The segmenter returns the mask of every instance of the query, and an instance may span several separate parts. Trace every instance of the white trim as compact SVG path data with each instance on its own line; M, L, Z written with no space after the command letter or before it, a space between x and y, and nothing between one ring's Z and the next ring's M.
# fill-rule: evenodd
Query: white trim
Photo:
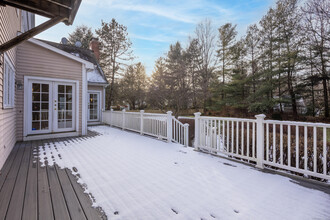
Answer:
M68 137L79 136L79 132L66 132L62 133L56 133L36 135L26 136L28 137L24 136L23 138L23 142L24 141L38 140L45 139L57 138Z
M87 135L87 107L88 109L87 102L87 92L88 88L87 79L87 73L86 68L84 64L82 64L82 135Z
M101 118L101 100L102 96L101 95L102 91L96 90L88 90L87 95L88 93L88 99L90 98L89 94L98 94L98 118L95 120L90 120L89 117L89 110L87 113L87 123L90 124L90 122L97 122L102 121ZM87 105L89 102L88 100L88 102ZM87 108L88 110L88 105Z
M5 109L13 109L15 106L15 95L16 85L15 87L16 70L14 67L13 63L9 57L6 53L4 53L4 57L3 80L3 103L2 108ZM6 93L9 93L9 99L10 97L9 103L6 103L6 97L8 94ZM7 65L12 71L7 72L6 69L7 69ZM9 88L7 88L8 84L9 84Z
M23 139L27 138L29 130L29 114L28 116L29 108L29 102L28 104L29 98L28 100L29 94L29 81L31 80L35 80L49 82L61 82L74 83L76 87L76 105L77 105L75 109L76 113L75 112L76 122L76 126L75 130L79 133L79 99L80 95L79 90L79 81L77 80L71 80L55 78L42 77L28 76L24 76L24 109L23 130ZM54 135L54 133L52 134L48 134L50 135ZM73 132L69 132L67 133L71 133ZM56 136L51 136L54 137Z
M85 65L87 69L94 69L94 64L90 62L78 57L64 51L50 45L46 43L40 41L33 38L30 38L28 41L32 43L40 46L47 49L71 59L81 63Z

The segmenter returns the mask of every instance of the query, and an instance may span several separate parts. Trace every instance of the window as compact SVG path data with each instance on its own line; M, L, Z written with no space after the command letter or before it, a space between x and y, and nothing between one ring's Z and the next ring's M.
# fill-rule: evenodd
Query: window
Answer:
M4 65L4 71L3 90L3 108L12 108L14 107L15 87L15 73L14 68L7 56L5 54Z

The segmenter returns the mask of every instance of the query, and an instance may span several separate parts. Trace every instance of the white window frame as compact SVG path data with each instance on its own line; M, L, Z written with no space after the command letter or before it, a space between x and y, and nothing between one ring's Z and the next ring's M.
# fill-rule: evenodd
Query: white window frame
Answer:
M3 109L15 108L15 70L14 66L8 56L5 54L4 59L4 63L3 86Z

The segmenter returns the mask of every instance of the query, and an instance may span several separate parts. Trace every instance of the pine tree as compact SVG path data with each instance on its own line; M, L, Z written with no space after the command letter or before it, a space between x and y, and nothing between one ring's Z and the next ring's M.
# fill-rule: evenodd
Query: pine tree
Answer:
M123 25L119 24L114 18L108 23L102 21L101 28L95 30L98 36L100 41L100 64L104 71L107 78L110 82L109 96L108 104L107 108L109 109L111 104L113 104L114 100L114 93L116 76L120 75L123 70L123 66L125 66L126 62L133 59L132 54L131 46L132 44L128 37L127 28Z
M70 34L69 35L68 40L69 44L74 45L78 41L80 41L82 45L82 48L88 49L89 47L89 43L90 41L93 37L92 29L89 27L85 25L79 25L81 26L77 26L74 31Z

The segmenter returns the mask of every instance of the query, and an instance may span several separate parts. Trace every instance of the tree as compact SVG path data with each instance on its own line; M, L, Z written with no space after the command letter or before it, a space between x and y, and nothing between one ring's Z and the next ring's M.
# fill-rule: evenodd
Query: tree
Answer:
M192 107L197 110L203 103L199 101L203 99L203 89L201 85L203 81L201 68L202 64L201 48L200 47L197 39L190 39L190 41L188 47L185 52L186 53L186 57L188 72L188 74L190 78L191 85L190 85L192 100Z
M317 75L322 82L323 91L324 113L325 117L329 117L329 110L328 87L327 82L329 79L329 61L330 55L329 51L330 41L329 34L330 36L330 2L326 0L311 0L306 3L302 10L305 14L304 19L304 29L308 36L309 41L308 44L308 49L310 52L310 63L317 72Z
M256 80L257 76L256 76L258 69L258 48L260 40L259 30L257 26L258 25L250 25L247 30L247 34L245 40L246 50L248 57L250 66L252 83L253 90L253 96L252 100L255 101L256 86Z
M146 98L148 83L148 78L145 71L145 67L140 63L138 63L134 65L129 65L126 69L124 74L120 81L120 88L121 92L122 100L128 102L134 111L137 108L142 109L146 104Z
M296 119L298 117L295 88L294 87L295 76L297 73L298 69L297 67L300 61L300 55L302 44L303 39L301 33L302 28L301 25L301 16L298 10L298 4L297 0L279 0L276 7L277 21L278 28L277 29L279 37L279 46L281 50L281 54L279 58L281 61L280 71L281 70L286 74L286 78L287 88L290 98L293 114Z
M107 108L109 109L114 100L114 88L116 77L121 74L123 70L123 66L125 66L125 62L133 59L132 54L131 46L132 44L128 37L127 28L123 25L119 24L114 18L108 23L102 21L101 28L95 30L98 36L100 41L100 64L104 71L107 78L110 82L109 100Z
M155 66L153 72L151 76L151 80L148 93L148 102L152 108L158 108L164 112L167 107L169 97L168 92L168 87L166 84L166 74L167 76L165 59L161 57L156 61Z
M209 89L211 81L214 76L215 64L216 61L214 56L214 52L215 40L216 36L212 27L210 20L205 20L198 24L195 31L196 38L198 42L198 46L200 49L200 60L199 69L201 76L202 80L201 84L203 97L203 105L204 111L206 111L207 101L209 101L211 97Z
M217 52L218 58L220 59L221 67L222 85L223 89L225 85L225 80L229 73L230 57L230 53L232 45L233 46L237 33L236 29L236 25L233 26L231 23L225 23L227 24L223 25L218 29L219 33L218 46L219 50ZM223 100L225 96L224 90L223 90L221 95Z
M69 44L74 45L78 41L80 41L82 45L82 48L88 49L89 47L89 43L92 38L93 38L93 34L91 28L85 25L79 25L81 26L77 26L74 31L70 34L69 35L68 40Z

